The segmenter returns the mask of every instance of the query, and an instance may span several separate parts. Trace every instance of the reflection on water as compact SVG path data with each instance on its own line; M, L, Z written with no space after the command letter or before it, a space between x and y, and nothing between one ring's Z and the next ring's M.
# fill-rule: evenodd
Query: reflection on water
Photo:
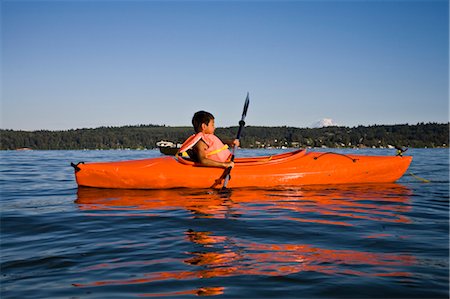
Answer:
M239 189L231 190L225 193L213 190L197 190L183 189L161 190L129 190L111 189L79 188L77 202L81 210L124 211L129 213L115 213L114 216L133 216L132 211L146 211L148 215L158 215L158 211L180 209L184 209L190 212L193 217L204 218L220 218L243 217L258 213L262 209L270 215L271 219L282 218L303 222L313 222L336 225L351 226L354 219L363 219L375 221L408 223L411 219L401 214L410 210L409 199L411 192L408 188L397 184L385 184L381 185L364 185L335 187L329 188L312 186L307 188L271 190L263 189ZM281 216L287 214L276 211L281 211L295 212L288 215L302 214L303 218ZM323 219L338 217L340 221Z
M226 244L217 242L224 236L213 236L208 232L188 232L195 235L195 241L200 234L202 241L205 234L213 243L225 245L218 247L224 249L220 252L192 252L193 257L184 261L193 266L205 266L196 273L198 277L210 277L234 275L259 275L282 276L304 271L313 271L330 274L346 274L376 276L389 276L394 275L409 276L409 273L394 273L387 270L386 266L410 265L415 261L412 257L393 254L380 254L350 250L325 249L305 244L274 244L254 243L236 239L229 240ZM344 268L352 265L372 265L379 271L368 273ZM230 242L235 244L234 249L228 246ZM212 245L207 242L202 245Z
M233 219L241 221L266 221L295 223L301 229L305 223L314 226L321 226L322 230L337 228L345 229L356 228L362 223L368 224L408 224L412 220L406 215L410 210L410 189L397 184L382 185L335 186L331 188L318 186L275 190L259 189L234 189L227 193L208 190L111 190L80 188L76 202L81 210L85 211L87 216L163 216L167 211L178 210L185 211L190 219ZM412 276L406 269L416 263L415 257L410 254L373 252L357 244L351 249L331 248L329 243L325 246L304 243L297 239L273 244L237 236L237 233L218 233L211 230L199 231L186 227L182 232L184 242L192 245L196 250L184 252L185 258L175 259L156 259L148 261L134 261L136 266L143 265L177 263L181 269L159 270L143 274L127 279L107 279L73 284L78 287L92 287L108 285L117 285L140 284L161 281L181 280L185 281L236 276L284 276L308 271L333 275L354 275L366 277L394 276L403 278ZM191 295L217 295L225 293L225 287L215 285L176 292L154 293L141 295L153 297ZM84 268L85 272L109 269L116 270L124 266L123 262L112 261ZM374 233L368 234L363 232L356 238L360 242L390 237L391 233ZM127 266L134 266L128 262Z
M170 297L188 295L207 296L211 296L220 295L224 293L224 287L202 287L200 288L191 290L174 292L157 293L151 294L141 294L140 297L157 297L155 298L164 297Z

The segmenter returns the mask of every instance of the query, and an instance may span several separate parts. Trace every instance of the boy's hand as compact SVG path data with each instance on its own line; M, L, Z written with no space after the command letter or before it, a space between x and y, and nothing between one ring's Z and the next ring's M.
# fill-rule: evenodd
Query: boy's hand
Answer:
M240 142L239 139L234 139L232 143L233 145L234 146L239 147L240 146Z
M234 162L230 161L231 162L224 162L223 164L225 169L226 168L230 167L233 168L234 166Z

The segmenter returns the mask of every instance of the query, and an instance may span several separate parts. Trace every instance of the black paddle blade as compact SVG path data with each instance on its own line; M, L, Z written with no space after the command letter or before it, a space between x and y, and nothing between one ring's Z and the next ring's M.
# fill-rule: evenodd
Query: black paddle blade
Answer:
M221 188L218 192L218 194L219 194L221 198L225 199L229 199L232 194L232 189L231 189L225 187Z
M241 120L244 121L244 120L246 116L249 104L249 94L247 91L247 94L244 106Z

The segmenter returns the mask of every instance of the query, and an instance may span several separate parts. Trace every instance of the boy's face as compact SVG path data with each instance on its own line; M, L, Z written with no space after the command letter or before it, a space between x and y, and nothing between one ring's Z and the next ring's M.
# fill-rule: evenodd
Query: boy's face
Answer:
M212 120L210 120L208 124L202 124L202 132L206 134L214 134L215 128L215 123L213 118Z

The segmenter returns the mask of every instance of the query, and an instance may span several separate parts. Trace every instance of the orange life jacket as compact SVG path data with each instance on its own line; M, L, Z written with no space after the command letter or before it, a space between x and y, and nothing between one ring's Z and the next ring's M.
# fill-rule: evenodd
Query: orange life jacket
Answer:
M213 160L221 162L225 162L230 157L231 153L228 149L228 145L224 145L222 141L218 137L213 134L206 134L199 132L201 133L194 134L187 139L182 145L178 152L181 154L192 148L200 139L206 143L208 147L206 153L207 158Z

